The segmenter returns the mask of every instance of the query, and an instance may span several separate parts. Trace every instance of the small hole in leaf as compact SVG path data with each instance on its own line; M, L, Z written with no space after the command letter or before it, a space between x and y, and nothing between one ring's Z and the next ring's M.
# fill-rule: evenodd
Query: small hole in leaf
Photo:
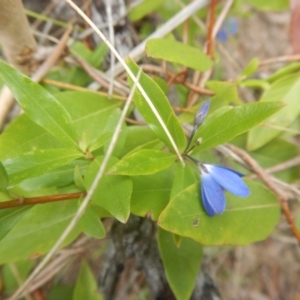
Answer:
M200 223L200 219L198 218L193 220L192 221L192 226L195 228L199 227Z

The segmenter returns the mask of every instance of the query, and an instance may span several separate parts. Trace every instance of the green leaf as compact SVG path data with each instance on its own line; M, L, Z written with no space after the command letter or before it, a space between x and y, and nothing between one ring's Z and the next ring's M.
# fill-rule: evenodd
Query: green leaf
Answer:
M227 207L224 213L213 217L208 216L202 205L201 198L199 191L200 183L191 182L189 186L184 189L172 199L159 217L159 226L166 230L185 237L189 237L202 244L207 245L244 245L265 239L273 230L280 218L280 207L275 195L262 185L253 181L245 180L251 191L251 195L245 198L238 197L226 192Z
M34 122L44 128L55 137L64 144L75 149L79 147L77 143L78 138L74 129L71 123L71 119L68 113L56 99L54 96L53 96L38 84L14 69L10 66L0 60L0 77L10 89L25 112Z
M106 210L110 213L117 219L124 224L128 220L130 212L130 201L132 190L132 183L130 179L126 176L110 175L105 175L101 180L94 193L92 199L93 203L97 204ZM93 182L95 177L98 172L103 159L101 156L97 157L89 167L85 175L85 181L88 190L90 188ZM117 159L111 158L107 168L109 168L116 163Z
M111 132L115 127L120 115L119 107L122 103L118 100L112 99L90 92L70 91L56 94L57 99L58 99L71 116L73 123L78 133L78 136L82 137L84 132L90 137L89 146L91 146L93 150L97 149L94 144L99 142L99 138L106 132Z
M288 10L289 8L289 1L287 0L274 0L270 1L252 0L245 1L251 4L256 8L260 10L267 11L279 11Z
M296 158L299 154L299 150L298 146L294 143L289 142L279 138L272 140L272 141L266 145L252 152L251 151L251 155L264 169L272 167L278 164L283 163L293 158ZM287 182L291 182L299 179L300 171L299 166L295 166L273 173L272 175L282 180Z
M157 137L153 131L148 127L144 126L129 126L123 131L125 131L126 139L120 153L121 157L127 154L129 154L142 149L160 149L164 146L163 145L161 141L157 139Z
M5 168L4 168L2 163L0 161L0 192L6 192L8 184L8 178Z
M105 237L105 229L99 217L91 204L86 209L79 222L79 226L80 226L83 232L91 237L98 239L101 239Z
M178 300L189 300L195 286L202 259L202 247L193 240L185 238L181 241L180 247L176 247L172 234L159 228L158 235L159 248L168 282L173 292Z
M264 121L264 126L257 126L250 130L248 137L247 148L251 151L259 148L266 144L281 133L283 129L275 129L276 127L285 128L289 126L297 117L300 113L300 103L299 99L300 91L300 78L298 73L286 77L280 80L275 82L270 89L266 91L259 103L270 103L270 101L280 101L284 103L285 107L281 110Z
M152 39L146 42L146 50L147 56L165 60L168 61L181 64L187 67L201 71L205 71L209 69L213 66L213 61L198 48L193 47L183 43L173 40L163 38L161 39Z
M241 75L243 77L248 77L254 74L258 68L259 66L259 60L257 58L253 58L248 64L242 72Z
M159 215L169 202L171 190L173 182L174 167L169 168L152 175L138 176L132 177L133 188L131 200L131 212L137 215L143 217L150 213L153 220L157 220Z
M141 2L140 2L132 8L129 14L129 17L131 21L136 21L141 19L145 16L152 12L161 6L165 1L163 0L145 0Z
M126 156L115 164L108 172L112 174L121 175L129 175L133 176L154 174L167 168L176 161L176 156L173 154L157 150L143 149L138 151L137 151Z
M63 148L64 145L42 128L29 119L27 115L22 114L10 123L5 130L0 136L0 156L1 160L22 155L27 152L42 149L46 149Z
M159 87L150 77L146 75L142 72L139 82L143 87L151 100L155 108L162 119L180 151L184 150L186 143L186 138L184 134L183 130L166 97L162 90ZM144 98L139 91L136 91L134 98L135 105L143 117L150 127L156 134L169 148L173 150L173 147L168 136L150 107ZM139 69L135 62L131 59L127 59L127 63L133 73L137 75ZM133 85L131 79L129 79L130 85Z
M300 62L295 62L285 65L277 71L269 76L266 80L270 83L274 83L276 81L294 73L299 72L300 68Z
M266 80L262 79L249 79L247 80L243 80L240 84L241 87L245 87L259 89L267 90L271 87L270 83Z
M101 295L99 294L98 289L97 283L93 274L86 261L83 261L81 267L77 280L72 300L101 300L103 299Z
M14 185L20 182L25 179L34 177L43 174L60 167L82 156L83 155L79 151L68 149L49 149L45 150L39 150L28 152L21 156L7 159L3 163L9 175L10 186Z
M238 96L238 92L237 89L236 84L235 84L231 82L227 82L215 81L211 80L211 81L206 82L206 87L213 91L215 94L211 101L213 105L215 102L220 108L222 104L226 105L234 103L237 104L241 104L241 102Z
M279 102L270 102L266 103L254 103L242 105L231 109L218 117L212 122L209 121L210 116L207 119L195 134L195 140L201 137L202 141L200 145L195 148L194 152L196 153L204 150L224 143L229 141L238 135L248 130L265 119L279 110L283 105Z
M0 230L0 240L4 238L6 234L10 231L22 216L28 211L29 207L24 207L23 205L23 207L4 209L6 210L0 210L0 225L1 223Z
M0 262L1 264L38 257L47 252L55 243L75 213L78 205L72 201L67 201L63 203L58 202L54 203L49 203L41 205L36 205L27 211L27 213L21 217L15 225L0 242ZM78 236L79 232L78 228L75 228L62 245L62 247L68 244Z

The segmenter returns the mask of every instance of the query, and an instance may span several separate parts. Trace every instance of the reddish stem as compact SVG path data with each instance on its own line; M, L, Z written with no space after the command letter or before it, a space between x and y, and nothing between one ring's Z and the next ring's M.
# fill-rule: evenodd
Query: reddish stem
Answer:
M84 192L76 192L78 193L64 194L56 195L44 196L28 198L19 199L11 200L3 202L0 202L0 209L4 209L14 207L22 206L27 205L40 204L65 200L70 200L77 199L81 197L83 197L87 194Z

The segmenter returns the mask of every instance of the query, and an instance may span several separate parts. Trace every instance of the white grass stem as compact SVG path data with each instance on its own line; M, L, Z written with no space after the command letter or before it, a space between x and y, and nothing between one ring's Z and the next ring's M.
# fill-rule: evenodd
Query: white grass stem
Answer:
M133 98L141 72L141 69L138 74L129 96L125 103L123 110L108 148L98 172L87 194L81 204L76 213L60 237L48 253L40 263L34 270L26 280L12 296L7 300L15 300L23 294L28 286L43 269L47 264L74 228L78 222L84 212L94 193L99 183L103 176L108 162L111 156L114 149L120 133L122 128L123 123Z
M130 77L137 86L137 88L141 93L144 98L160 124L167 136L173 148L182 164L185 165L184 161L176 144L168 129L162 119L149 97L141 85L137 80L135 76L122 58L116 50L104 35L97 27L79 7L71 0L66 0L67 3L86 21L95 31L108 47L122 65L125 70Z

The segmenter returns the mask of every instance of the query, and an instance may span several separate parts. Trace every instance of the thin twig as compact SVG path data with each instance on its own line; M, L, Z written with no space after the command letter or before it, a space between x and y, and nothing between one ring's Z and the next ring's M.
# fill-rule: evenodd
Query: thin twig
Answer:
M293 55L283 56L272 58L260 61L259 65L260 67L263 66L276 63L289 62L295 61L299 61L300 60L300 56L298 53L297 55Z
M290 168L293 167L300 165L300 156L294 158L266 169L263 171L266 172L268 174L270 174L282 171ZM248 176L249 179L255 179L258 177L257 174L253 174Z
M235 146L228 144L227 147L234 152L240 156L251 168L257 175L265 184L269 189L275 193L280 203L283 212L291 229L299 244L300 244L300 233L297 228L294 222L293 217L289 208L288 204L288 200L286 196L271 179L270 175L268 175L256 161L245 151Z
M72 0L66 0L67 3L90 25L113 53L122 65L125 70L132 80L136 85L138 89L146 101L164 131L168 138L182 165L185 164L180 152L174 140L164 122L153 104L151 100L131 70L127 65L118 52L112 46L108 40L92 21L80 10Z
M37 197L27 198L18 199L1 202L0 203L0 210L15 207L20 207L28 205L41 204L66 200L72 200L80 198L85 196L86 192L79 192L77 193L66 194L54 195L50 195Z
M206 52L209 57L213 59L214 55L214 41L213 32L215 20L215 15L217 0L211 0L209 8L209 15L208 17L209 21L207 33Z
M126 102L119 120L112 138L108 147L107 151L104 156L102 163L98 172L88 192L74 216L60 237L44 258L27 279L9 299L10 300L15 300L26 290L28 286L34 279L43 269L47 264L53 256L57 250L62 244L73 229L76 225L84 212L92 197L98 185L104 174L106 167L114 149L118 138L122 128L123 123L130 106L137 84L136 84L141 72L139 72L130 94Z

